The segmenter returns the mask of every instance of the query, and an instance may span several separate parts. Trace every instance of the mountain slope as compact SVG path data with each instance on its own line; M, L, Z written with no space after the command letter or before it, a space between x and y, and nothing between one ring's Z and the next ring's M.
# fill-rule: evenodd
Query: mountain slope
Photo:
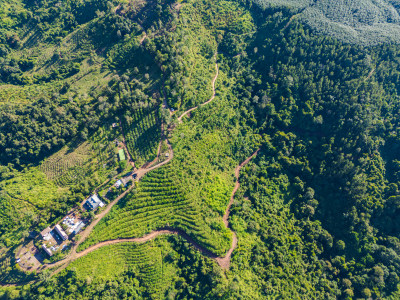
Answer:
M400 47L395 43L377 43L396 37L399 3L395 1L224 1L114 1L24 2L15 0L2 7L1 44L2 54L0 130L0 242L0 297L7 299L91 299L95 298L142 299L395 299L399 298L400 258L399 206L400 194ZM70 240L69 249L35 265L16 263L28 248L40 248L43 240L33 234L60 221L72 208L90 225ZM80 203L95 190L107 206L91 214L83 210ZM118 181L132 179L131 172L138 178L119 190L114 184ZM258 149L257 153L236 175L237 165ZM232 251L229 262L223 265L216 263L228 250ZM224 215L233 192L234 198L228 215ZM129 161L117 161L122 150ZM95 251L75 252L93 246Z

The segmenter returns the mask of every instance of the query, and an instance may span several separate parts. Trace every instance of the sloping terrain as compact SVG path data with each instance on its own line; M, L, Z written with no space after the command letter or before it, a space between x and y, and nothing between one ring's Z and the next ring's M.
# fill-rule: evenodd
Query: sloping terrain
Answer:
M168 1L101 1L97 0L45 1L6 0L0 9L0 298L15 299L398 299L400 292L400 204L400 48L397 43L399 1L276 1L208 0ZM54 256L49 257L41 248L44 241L38 233L47 227L61 224L64 217L72 212L87 224L79 233L70 235ZM81 202L96 192L106 206L88 212Z

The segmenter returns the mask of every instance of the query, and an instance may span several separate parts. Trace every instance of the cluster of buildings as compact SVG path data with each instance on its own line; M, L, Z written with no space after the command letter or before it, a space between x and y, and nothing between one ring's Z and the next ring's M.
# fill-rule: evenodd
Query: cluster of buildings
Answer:
M44 242L42 245L43 250L47 255L52 256L54 252L58 250L59 246L69 239L68 235L62 227L58 223L53 229L49 227L45 228L40 234ZM77 234L84 228L86 224L81 220L74 215L76 214L72 214L72 216L66 216L62 222L63 225L67 232L73 236ZM86 200L84 206L86 206L87 210L95 210L99 207L103 207L105 205L99 198L96 194L94 194ZM68 246L65 244L62 249L64 249Z
M57 251L61 244L62 244L69 239L68 235L58 223L52 230L49 226L41 232L41 236L44 241L42 248L44 252L51 256ZM68 233L74 236L80 232L86 225L83 221L78 218L77 219L74 214L71 216L66 216L62 222L64 227ZM104 202L101 201L97 194L94 194L88 198L82 206L88 211L95 211L97 208L105 206ZM130 172L120 179L115 182L114 186L118 188L122 186L126 186L128 181L136 178L137 174L133 174L133 172ZM119 158L121 161L126 159L125 154L123 149L120 149L118 153ZM67 248L67 244L64 244L62 248L63 249Z
M53 230L49 227L48 227L41 232L41 235L44 241L49 242L52 238L57 239L57 237L62 241L64 241L68 240L68 236L65 232L60 225L57 224L54 228ZM54 252L59 248L54 245L51 245L51 241L50 243L44 243L42 244L42 248L46 254L47 253L50 256L52 256Z

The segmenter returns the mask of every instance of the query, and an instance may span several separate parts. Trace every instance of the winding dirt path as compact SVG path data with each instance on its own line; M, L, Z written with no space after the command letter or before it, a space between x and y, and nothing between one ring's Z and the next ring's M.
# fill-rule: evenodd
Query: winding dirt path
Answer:
M229 269L230 265L231 256L234 250L237 246L237 237L235 232L231 228L228 220L230 213L230 209L234 201L234 197L240 186L239 179L240 170L244 166L253 158L257 155L260 149L259 149L234 169L235 173L236 181L234 189L232 192L230 200L223 217L223 221L226 227L230 229L232 233L232 243L230 248L224 257L219 257L206 248L202 246L198 243L184 231L178 228L166 227L156 230L142 237L126 238L115 239L101 242L86 249L81 252L77 253L76 249L79 243L76 245L70 257L62 261L47 265L46 268L62 266L53 273L54 276L70 264L69 263L90 253L102 247L115 244L128 242L143 243L153 239L161 235L169 235L174 234L182 237L192 244L192 246L206 256L215 260L222 269L227 270ZM167 160L154 167L146 169L144 174L170 161ZM103 216L91 224L90 229L87 230L87 235L91 232L93 228ZM114 204L128 192L128 190L115 200L113 204L109 206L108 212ZM170 147L171 159L172 159L173 154Z
M215 65L216 73L212 81L212 86L213 94L211 98L202 104L201 105L205 105L211 102L215 98L216 94L215 87L215 83L218 77L219 73L219 70L217 62ZM182 119L184 116L197 109L200 105L199 105L188 110L183 113L182 114L182 115L178 117L178 122L181 123L182 123Z
M241 168L247 164L253 158L257 155L260 149L256 151L249 157L239 165L235 168L235 176L237 180L236 181L234 189L232 192L231 197L223 217L223 220L225 227L230 229L232 233L232 242L231 247L228 251L225 257L220 257L216 258L217 263L219 264L221 268L225 269L229 269L231 256L233 252L233 251L237 246L237 236L230 226L229 221L228 221L230 213L230 209L233 203L234 199L234 197L240 186L239 177Z
M66 267L69 263L78 258L82 256L77 251L78 246L87 238L94 228L105 215L109 213L109 212L115 204L133 189L134 185L132 185L124 192L115 199L107 206L105 210L96 216L94 221L90 223L88 227L82 232L79 240L73 247L70 254L64 259L50 264L44 264L40 270L43 270L60 266L64 267L57 271L57 272ZM145 175L149 172L166 164L173 159L173 151L171 145L167 139L167 143L169 150L170 155L166 160L154 166L144 169L142 168L133 173L137 175L135 181L138 181Z
M239 179L240 169L247 164L252 158L256 156L260 149L259 149L235 168L236 183L229 202L223 217L223 222L226 228L230 229L232 233L232 243L230 248L224 257L219 257L206 248L199 244L185 232L178 228L165 227L154 231L142 237L127 238L104 241L90 247L78 253L77 248L89 235L104 216L108 214L114 205L131 191L134 185L130 187L124 192L110 203L103 212L96 216L94 221L81 233L81 238L73 247L70 254L64 259L54 263L44 265L38 270L42 271L46 269L60 267L53 272L52 275L56 274L67 267L71 262L88 254L102 247L114 244L130 242L143 243L153 239L161 235L170 235L172 234L179 235L188 241L196 249L206 256L215 260L222 269L228 270L230 266L231 255L237 246L237 235L231 228L229 222L230 209L234 201L234 197L240 186ZM173 159L173 148L165 137L169 150L169 158L157 165L151 166L155 161L151 162L149 167L145 168L141 168L133 174L137 174L136 181L138 181L149 172L166 164ZM212 81L213 94L211 98L201 105L209 104L214 99L216 94L215 89L215 83L219 74L218 63L215 64L216 74ZM181 123L183 117L200 106L196 106L184 112L177 120Z
M100 214L95 219L82 234L79 242L75 244L70 255L65 259L52 264L45 265L42 269L63 266L52 273L55 274L59 272L69 265L73 261L84 256L89 253L94 251L102 247L114 244L128 242L143 243L153 239L161 235L174 234L179 235L184 238L194 246L194 248L210 258L215 259L221 268L227 270L229 269L231 256L234 250L237 246L237 237L235 232L230 227L229 221L230 209L234 201L234 197L240 186L239 179L239 175L241 168L247 164L258 153L259 149L235 168L236 183L226 210L223 216L223 220L225 227L230 229L232 233L232 243L230 248L224 257L219 257L198 243L181 229L167 227L156 230L142 237L136 237L110 240L101 242L86 249L79 253L76 251L78 247L89 235L100 220L110 211L112 207L132 189L133 185L108 205L106 209ZM173 150L167 138L166 139L170 154L168 159L154 166L150 166L154 163L154 161L150 163L148 168L142 168L136 171L138 181L147 173L166 164L173 159ZM212 81L213 94L211 98L202 104L203 105L210 103L214 99L216 94L215 87L215 83L219 74L218 63L215 64L216 73ZM181 123L183 117L200 106L196 106L184 112L178 119L179 123Z
M187 240L198 250L205 255L212 258L217 258L217 256L205 248L200 245L188 235L182 229L169 227L165 227L154 231L142 237L134 238L123 238L105 241L92 246L86 249L81 252L77 253L76 259L84 256L102 247L115 244L122 243L130 242L139 243L144 243L162 235L179 235Z

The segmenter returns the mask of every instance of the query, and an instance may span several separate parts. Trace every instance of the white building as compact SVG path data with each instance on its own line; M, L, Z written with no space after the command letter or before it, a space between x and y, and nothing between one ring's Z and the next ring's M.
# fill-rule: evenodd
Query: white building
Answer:
M56 232L59 234L63 241L67 240L68 238L67 234L64 231L61 227L61 226L57 224L55 227Z
M48 227L45 229L40 233L43 239L45 240L49 240L51 237L51 229L52 228Z
M85 225L85 223L81 221L81 222L78 223L74 231L73 232L74 235L78 234L82 229Z

